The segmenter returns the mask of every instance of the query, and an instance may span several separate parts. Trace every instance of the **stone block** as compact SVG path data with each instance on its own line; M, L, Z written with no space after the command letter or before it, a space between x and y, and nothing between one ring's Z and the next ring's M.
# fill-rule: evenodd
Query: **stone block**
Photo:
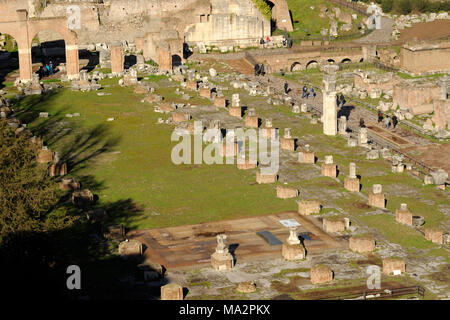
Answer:
M289 138L281 137L280 140L280 146L282 150L293 151L295 151L295 139L293 138Z
M321 168L322 174L322 176L333 177L334 179L337 175L337 165L333 163L324 163Z
M385 194L383 193L377 193L369 192L369 200L368 204L371 206L385 209Z
M258 128L259 124L259 118L256 116L246 116L245 119L245 126L253 128Z
M43 149L39 151L36 157L36 161L39 163L46 163L53 162L54 160L54 154L51 150L47 149Z
M357 178L346 177L344 180L344 188L349 191L352 192L359 192L360 190L360 180Z
M411 226L413 225L413 215L408 209L403 207L404 208L396 209L396 220L397 222Z
M218 271L224 271L232 269L234 266L234 260L232 255L228 252L224 253L220 253L216 252L215 253L211 255L211 264L213 268L214 269Z
M284 199L297 197L299 193L298 190L299 189L287 187L281 186L277 186L277 197L280 198Z
M183 287L177 284L173 283L168 284L161 287L161 300L183 300Z
M251 163L249 159L245 159L245 162L243 163L239 163L239 160L237 163L237 168L240 170L246 170L253 169L257 167L257 163Z
M324 217L322 221L323 225L323 230L326 232L332 232L330 233L339 232L344 232L346 228L346 223L343 217L326 217L325 219Z
M217 107L221 107L225 108L226 106L226 100L224 96L215 96L214 101L214 105Z
M438 244L443 244L443 231L438 228L429 228L425 229L425 238L428 240Z
M241 118L242 116L242 107L238 106L237 107L231 106L227 109L229 110L229 115L236 117L237 117Z
M349 242L349 247L352 251L360 253L372 252L375 248L375 240L373 236L371 235L356 235L358 236L354 236L350 237Z
M199 91L200 96L205 97L203 98L211 99L211 89L209 88L200 88Z
M122 241L119 245L118 249L119 253L120 256L124 258L130 258L139 257L142 255L143 251L143 247L141 242L137 240L132 239L130 240Z
M172 120L177 123L182 122L188 121L189 119L189 115L184 113L178 112L176 112L172 114Z
M311 282L314 284L318 284L331 282L333 279L333 272L328 266L322 265L316 265L311 268L310 273Z
M319 201L315 200L301 200L297 202L298 204L298 213L301 215L309 215L317 213L321 213L320 212L321 207Z
M303 151L299 153L299 160L297 160L301 163L308 164L314 164L315 162L315 153L313 152L307 151Z
M386 258L384 259L383 260L383 270L382 272L387 275L391 275L394 274L394 271L402 273L406 273L406 265L404 260L400 258Z
M259 184L275 183L277 179L277 174L273 173L271 173L263 174L262 172L258 171L256 174L256 182Z
M298 260L305 259L306 255L306 252L304 247L300 244L295 244L283 243L282 248L282 255L285 260L292 261Z

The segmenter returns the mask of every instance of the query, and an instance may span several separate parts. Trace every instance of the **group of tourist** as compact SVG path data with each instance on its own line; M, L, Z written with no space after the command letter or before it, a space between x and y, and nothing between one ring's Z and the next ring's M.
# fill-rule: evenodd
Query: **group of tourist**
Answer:
M47 76L52 75L55 73L54 66L52 61L49 61L49 64L45 63L38 69L39 79L43 79L42 78Z
M314 100L316 96L316 93L313 87L312 86L310 90L309 91L306 85L302 87L302 94L301 98L305 98L308 99L310 95L311 95Z
M382 123L384 119L384 124L386 128L386 129L390 129L391 125L393 129L395 129L398 123L398 119L395 115L391 117L389 117L389 115L384 116L382 112L380 111L378 111L378 123Z

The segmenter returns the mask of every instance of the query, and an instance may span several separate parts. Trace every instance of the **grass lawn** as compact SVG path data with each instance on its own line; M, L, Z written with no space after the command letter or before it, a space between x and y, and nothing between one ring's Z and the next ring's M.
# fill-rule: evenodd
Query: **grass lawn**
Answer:
M296 209L295 202L281 200L276 198L276 192L273 186L255 184L255 170L247 171L238 170L235 165L174 165L171 160L171 149L178 143L170 141L172 126L156 124L158 117L169 117L154 112L152 106L140 102L141 97L133 93L133 88L123 88L115 85L102 90L113 94L99 97L96 92L81 93L63 89L51 95L26 97L16 107L23 110L21 117L32 131L42 135L51 149L58 151L61 158L69 163L70 173L78 178L99 197L98 205L111 209L109 215L115 220L133 228L148 228L196 223L283 211ZM168 101L175 100L174 88L164 87L156 91L164 94ZM50 112L49 119L37 118L38 112ZM65 114L80 113L80 117L66 118ZM202 99L191 99L191 103L201 104ZM107 79L104 83L110 85L118 80ZM125 208L113 204L129 203ZM107 122L109 117L114 117L115 121Z

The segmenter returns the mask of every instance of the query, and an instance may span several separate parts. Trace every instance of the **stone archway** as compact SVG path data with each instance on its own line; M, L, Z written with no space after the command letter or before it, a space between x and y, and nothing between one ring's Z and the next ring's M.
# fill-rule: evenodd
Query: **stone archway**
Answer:
M346 58L342 59L341 63L351 63L352 62L350 58Z
M31 48L33 37L41 31L48 30L52 30L61 34L65 42L66 48L66 53L67 75L69 79L74 79L79 77L79 64L78 53L77 34L66 27L67 18L64 17L58 18L31 20L28 17L28 12L22 9L17 11L7 10L3 14L5 18L0 19L0 32L8 34L15 38L18 48L20 79L23 82L28 82L32 80L32 59Z
M327 62L327 64L335 64L335 60L333 59L329 59L325 62Z
M303 70L302 66L300 62L295 62L291 65L290 70L291 72L298 71L299 71Z
M312 60L310 61L306 64L306 68L307 70L315 68L319 68L319 64L316 60Z

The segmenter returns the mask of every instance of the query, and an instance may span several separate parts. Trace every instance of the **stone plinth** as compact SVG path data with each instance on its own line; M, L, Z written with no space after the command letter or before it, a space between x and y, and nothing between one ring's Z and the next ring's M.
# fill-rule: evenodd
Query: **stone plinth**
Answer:
M188 80L186 83L186 89L189 90L196 91L198 87L198 85L197 81L193 80Z
M133 92L136 94L148 94L150 90L149 89L148 87L140 85L138 85L135 87Z
M183 300L183 287L179 285L174 283L170 283L161 287L161 300Z
M59 182L59 186L60 190L67 191L78 190L80 187L80 183L76 181L72 178L64 178Z
M36 161L39 163L46 163L53 162L54 160L54 154L51 150L47 149L43 149L39 151L36 157Z
M329 164L325 163L321 166L322 176L333 177L335 178L337 175L337 165L334 163Z
M341 232L345 231L346 228L346 224L344 218L336 217L332 217L328 218L323 218L323 230L326 232Z
M123 72L124 70L124 61L123 46L119 43L115 43L110 45L110 49L111 51L110 55L111 63L111 72L114 74L119 74Z
M443 231L438 228L429 228L425 229L425 238L428 240L438 244L443 244Z
M322 265L316 265L311 268L310 273L311 282L314 284L327 283L332 281L333 279L333 272L328 266Z
M72 202L75 206L80 207L87 207L91 206L94 202L94 197L93 193L89 190L87 189L83 189L85 190L77 191L73 192L72 197Z
M217 107L221 107L225 108L226 106L226 100L224 96L216 96L214 99L214 105Z
M121 242L118 247L119 255L124 258L138 257L142 255L143 249L142 244L140 241L132 239L133 240L123 241Z
M402 204L401 208L400 209L396 209L396 220L397 222L411 226L413 225L413 215L408 209L406 205L407 204Z
M237 291L243 293L251 293L256 291L256 287L255 283L250 281L245 281L247 282L240 282L236 288Z
M213 268L214 269L218 271L223 271L232 269L234 265L234 260L231 254L228 252L221 253L215 252L215 253L211 255L211 264Z
M173 67L172 55L170 50L170 46L166 44L157 47L157 58L158 68L161 70L168 71L172 71Z
M375 240L373 236L371 235L357 235L359 236L354 236L350 237L349 242L349 247L352 251L360 253L372 252L375 248Z
M289 138L281 137L280 140L280 145L281 149L289 151L295 151L295 139L293 138Z
M209 88L200 88L199 91L200 96L202 96L202 97L210 99L211 97L211 89Z
M316 213L320 213L321 206L320 205L319 201L315 200L302 200L297 202L298 204L298 213L301 215L310 215Z
M225 157L233 157L237 155L238 151L238 145L235 141L232 146L228 146L227 148L227 144L225 141L222 145L222 148L218 149L220 150L220 156Z
M371 206L381 208L385 208L385 194L383 193L379 193L369 192L369 199L368 204Z
M299 157L298 161L301 163L308 164L314 164L315 162L315 153L313 152L307 151L303 151L299 153Z
M387 259L383 259L383 270L382 272L387 275L392 275L395 270L397 274L398 270L401 273L405 273L406 269L406 265L404 260L400 258L385 258Z
M245 126L253 128L258 128L259 126L259 118L256 116L246 116L245 119Z
M326 135L336 136L337 132L337 111L336 92L330 91L332 92L324 92L323 97L323 133Z
M344 180L344 185L345 189L351 192L359 192L360 190L360 180L357 178L346 177Z
M285 260L291 261L305 259L306 253L305 249L304 248L301 244L295 244L283 243L282 248L282 255Z
M227 109L229 110L229 115L236 117L237 117L241 118L242 116L242 107L238 106L237 107L233 106L231 106Z
M259 184L275 183L277 179L277 174L270 173L264 174L261 172L257 172L256 175L256 182Z
M280 186L277 186L277 197L280 198L284 199L297 197L298 195L298 191L296 188L292 188Z
M265 127L261 129L262 135L267 139L277 138L276 137L276 130L278 129L271 127ZM272 136L273 133L273 138Z
M189 115L180 112L176 112L172 114L172 119L173 121L178 123L180 122L184 122L189 120Z
M52 177L58 176L62 176L67 174L67 164L65 163L53 163L49 168L49 175Z
M245 161L246 162L242 163L237 162L237 168L240 170L246 170L253 169L257 167L257 163L251 163L249 159L245 159Z

